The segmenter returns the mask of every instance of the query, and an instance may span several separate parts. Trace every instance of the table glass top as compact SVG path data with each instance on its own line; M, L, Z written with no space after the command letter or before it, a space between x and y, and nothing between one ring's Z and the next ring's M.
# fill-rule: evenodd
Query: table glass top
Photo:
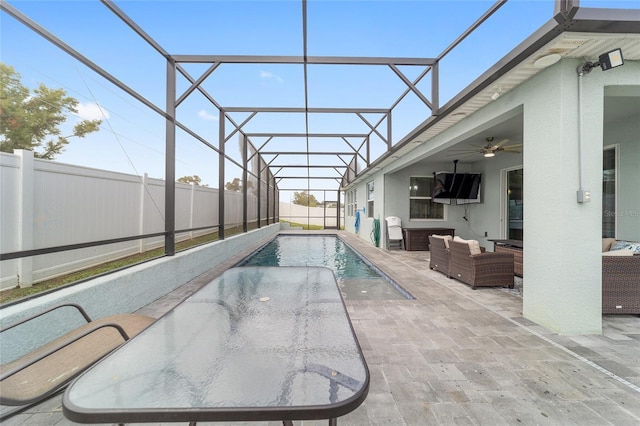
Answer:
M307 410L311 407L334 407L366 394L368 386L368 371L353 331L332 271L326 268L286 267L242 267L231 269L204 287L133 339L79 377L68 389L64 398L65 411L80 413L181 411L204 411L221 415L249 408L253 410L280 408Z

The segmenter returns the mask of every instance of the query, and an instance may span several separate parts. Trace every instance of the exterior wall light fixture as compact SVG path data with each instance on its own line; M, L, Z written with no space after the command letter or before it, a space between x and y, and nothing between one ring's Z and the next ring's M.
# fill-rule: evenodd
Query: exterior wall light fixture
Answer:
M621 49L617 48L609 52L600 55L597 62L593 62L589 61L585 62L579 66L577 71L579 75L587 74L591 72L593 68L600 67L604 71L624 65L624 61Z

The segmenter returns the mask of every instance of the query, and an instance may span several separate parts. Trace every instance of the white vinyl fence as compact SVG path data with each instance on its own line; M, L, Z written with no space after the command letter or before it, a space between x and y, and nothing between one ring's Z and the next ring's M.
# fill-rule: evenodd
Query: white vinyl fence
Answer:
M30 151L17 150L14 154L0 153L0 251L4 253L155 233L164 231L164 180L35 159ZM148 250L163 245L164 236L16 259L0 261L0 290L12 288L19 284L26 285ZM218 225L218 189L186 184L176 183L176 230ZM242 225L242 193L225 191L225 228ZM248 194L248 222L257 222L257 197ZM177 239L182 240L217 231L217 227L178 235ZM265 206L260 216L266 217Z
M332 228L337 226L337 207L328 207L326 208L322 206L316 207L310 207L289 203L279 202L279 219L282 221L286 221L306 225L311 225L324 226ZM341 218L344 218L344 209L341 207L340 212Z

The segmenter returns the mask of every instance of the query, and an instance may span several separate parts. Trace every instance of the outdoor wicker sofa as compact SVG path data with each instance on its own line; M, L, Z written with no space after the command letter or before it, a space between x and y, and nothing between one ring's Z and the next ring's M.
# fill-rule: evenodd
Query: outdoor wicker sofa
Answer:
M632 254L637 252L639 243L633 242L617 241L613 239L603 239L602 274L602 314L640 314L640 254Z
M602 294L603 314L640 314L640 255L632 255L634 256L615 257L603 256L602 275Z
M457 241L455 237L449 244L449 273L451 277L470 285L473 289L484 286L500 286L514 288L514 258L513 253L480 252L479 245L472 255L472 248L469 242L461 241Z
M130 338L136 335L156 320L150 317L134 314L123 314L110 316L93 321L80 306L75 304L62 304L46 310L23 320L2 328L0 332L4 332L43 316L53 311L64 308L75 308L84 318L85 324L24 355L20 358L0 366L0 404L7 406L19 406L24 407L43 400L61 390L75 377Z
M430 261L430 269L438 271L444 274L448 277L450 277L449 268L449 249L448 244L451 240L451 236L443 236L431 235L427 238L429 239Z

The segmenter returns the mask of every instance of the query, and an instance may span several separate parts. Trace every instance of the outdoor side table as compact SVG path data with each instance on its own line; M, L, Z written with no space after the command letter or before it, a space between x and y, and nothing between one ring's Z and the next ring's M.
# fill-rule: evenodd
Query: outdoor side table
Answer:
M330 419L329 424L336 424L336 418L356 409L366 398L369 385L369 373L332 270L318 267L240 267L228 270L80 376L68 387L63 398L63 413L69 420L84 423L102 423L293 420Z

